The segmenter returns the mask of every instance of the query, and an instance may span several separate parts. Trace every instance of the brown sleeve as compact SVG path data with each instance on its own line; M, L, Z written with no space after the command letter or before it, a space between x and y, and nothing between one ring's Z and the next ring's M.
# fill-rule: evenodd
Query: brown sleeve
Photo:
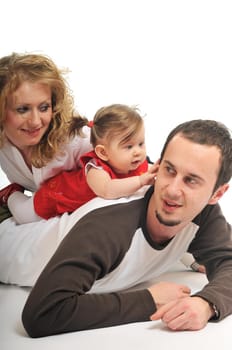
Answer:
M218 204L213 206L208 206L203 210L202 214L198 216L196 221L200 227L196 237L191 244L189 250L195 257L198 263L205 265L209 282L203 289L195 295L200 296L216 306L219 312L219 316L216 320L220 320L232 313L232 242L231 238L232 236L231 225L226 221Z
M98 209L82 218L73 228L65 238L56 252L40 276L29 297L23 310L22 319L25 329L31 337L41 337L61 333L123 324L133 322L149 320L150 315L156 310L151 294L146 290L131 292L125 292L98 294L87 293L95 281L104 276L119 265L130 245L139 223L141 203L138 199L132 203L108 207Z

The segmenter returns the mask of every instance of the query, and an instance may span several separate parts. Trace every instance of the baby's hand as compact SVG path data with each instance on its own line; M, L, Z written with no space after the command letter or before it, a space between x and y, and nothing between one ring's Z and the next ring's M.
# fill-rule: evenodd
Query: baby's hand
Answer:
M155 177L156 177L159 167L159 161L157 161L157 162L153 164L149 164L148 167L148 172L153 174L154 176Z
M159 163L157 162L153 164L149 164L148 171L140 176L140 180L141 186L148 185L152 185L154 182L156 177L157 171L158 173Z

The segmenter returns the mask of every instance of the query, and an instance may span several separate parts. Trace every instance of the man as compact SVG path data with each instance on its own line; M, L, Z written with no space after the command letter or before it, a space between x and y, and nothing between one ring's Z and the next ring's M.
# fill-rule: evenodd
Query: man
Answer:
M22 316L24 326L31 338L79 330L117 325L126 323L161 319L171 330L198 330L204 327L209 320L220 320L232 313L232 254L231 227L226 221L217 202L229 187L228 183L232 174L232 140L229 131L222 124L209 120L193 120L177 126L169 135L162 151L159 168L154 186L150 187L144 197L109 205L92 210L79 220L64 239L37 281L25 305ZM147 289L127 291L125 289L158 276L166 270L187 251L194 255L198 262L205 266L209 282L201 291L191 296L188 286L164 282L157 283Z

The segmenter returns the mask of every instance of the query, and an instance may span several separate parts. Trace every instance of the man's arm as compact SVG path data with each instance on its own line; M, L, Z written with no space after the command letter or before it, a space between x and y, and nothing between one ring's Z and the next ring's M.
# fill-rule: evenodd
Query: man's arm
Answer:
M93 211L80 220L64 239L60 246L38 279L25 305L22 316L22 320L25 328L31 337L39 337L68 332L124 324L132 322L149 321L151 313L156 310L156 302L160 305L185 295L190 292L186 286L165 282L158 283L148 291L147 289L127 292L115 292L100 294L93 294L90 290L94 282L116 269L124 257L129 248L139 223L140 211L140 201L136 201L127 205L111 206Z
M200 227L196 237L191 244L189 251L194 254L198 261L206 266L206 271L209 282L202 290L189 297L171 302L161 307L151 316L151 320L157 320L161 319L171 330L198 330L204 327L209 320L218 321L226 317L227 315L232 314L232 254L231 227L226 221L220 209L219 205L214 206L209 206L196 218L196 222Z
M226 220L218 204L207 206L202 213L197 219L200 227L196 237L192 242L190 246L189 252L191 252L199 263L205 266L207 276L209 283L200 291L193 295L200 297L209 302L210 305L215 305L218 311L218 315L217 320L220 320L232 313L232 296L231 292L232 288L232 234L231 225Z
M151 295L148 290L124 293L110 293L98 294L88 293L95 281L102 278L118 266L123 258L130 245L140 217L140 201L135 201L129 205L134 220L128 220L129 211L127 205L119 205L116 210L114 205L90 212L78 222L64 239L38 279L30 294L23 311L22 320L26 330L30 336L37 337L80 330L110 326L133 322L149 320L150 315L156 309ZM117 223L112 226L112 222Z

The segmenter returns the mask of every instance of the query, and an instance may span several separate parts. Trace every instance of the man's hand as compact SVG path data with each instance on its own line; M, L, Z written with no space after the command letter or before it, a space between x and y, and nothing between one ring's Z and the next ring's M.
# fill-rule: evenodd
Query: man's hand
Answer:
M212 308L209 303L205 300L199 297L192 297L188 296L183 298L172 301L162 306L151 316L151 320L157 320L162 319L166 326L172 330L199 330L205 327L208 321L214 314Z
M175 283L171 282L160 282L155 284L148 288L148 289L151 294L156 305L158 309L163 305L164 305L172 301L180 299L190 295L191 291L189 287L185 285Z

